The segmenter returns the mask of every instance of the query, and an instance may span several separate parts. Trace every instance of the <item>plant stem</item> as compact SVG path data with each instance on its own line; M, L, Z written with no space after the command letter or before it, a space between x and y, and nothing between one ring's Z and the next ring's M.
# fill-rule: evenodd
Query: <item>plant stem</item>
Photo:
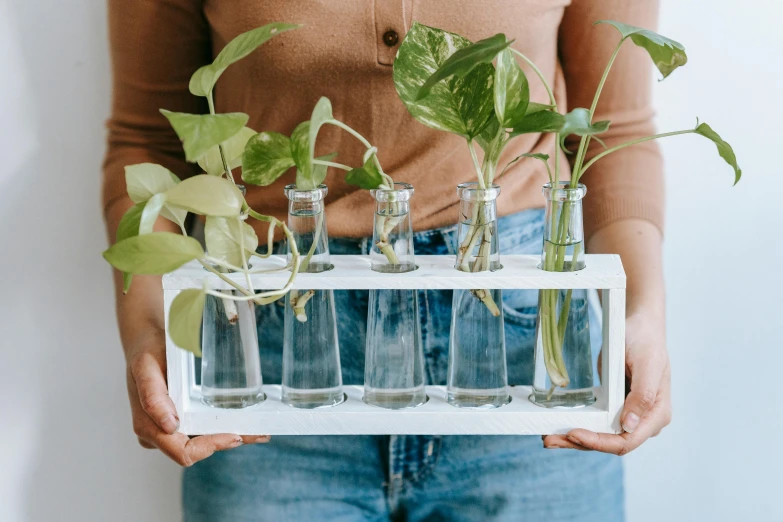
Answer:
M224 149L222 143L218 144L218 148L221 159L226 177L235 185L236 185L233 175L227 161ZM210 114L214 115L216 114L215 109L212 91L209 91L207 97L209 108Z
M592 119L595 113L603 89L611 69L623 44L626 39L621 39L614 51L607 65L600 81L593 99L589 113L589 123L592 124ZM590 136L582 136L574 165L574 174L572 174L573 185L575 186L578 181L578 173L582 166L589 146Z
M329 161L313 159L312 164L315 165L320 165L337 168L346 171L351 171L352 169L351 167L338 163Z
M484 181L483 172L478 160L472 140L467 140L468 147L470 152L473 163L476 170L478 186L482 189L486 188Z
M306 272L309 266L309 263L312 258L317 247L318 241L320 240L320 236L322 229L324 217L323 209L318 215L316 223L316 228L314 234L313 240L309 250L305 258L301 264L301 271Z
M512 52L518 55L526 64L532 68L541 81L546 90L549 97L550 103L555 111L557 110L557 106L554 94L546 79L542 73L534 63L527 57L522 53L516 49L510 48Z
M596 162L602 158L612 153L627 147L649 141L661 138L693 133L696 131L692 129L663 133L638 139L615 146L600 153L593 158L586 164L584 166L579 173L577 178L577 182L586 171Z

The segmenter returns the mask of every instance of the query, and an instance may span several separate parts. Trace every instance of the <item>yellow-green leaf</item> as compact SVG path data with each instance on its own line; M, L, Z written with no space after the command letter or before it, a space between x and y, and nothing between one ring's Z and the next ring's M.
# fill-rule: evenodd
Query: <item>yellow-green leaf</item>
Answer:
M224 262L238 267L242 266L243 262L248 260L258 247L258 238L253 228L243 221L237 218L228 218L207 216L205 227L205 239L208 255ZM241 241L244 241L244 257L242 253Z
M138 204L146 201L157 194L165 192L180 182L179 178L173 173L164 167L156 164L148 163L125 166L126 187L131 200ZM177 224L183 228L188 211L169 207L164 204L160 212L162 216Z
M203 174L188 178L167 191L167 204L198 214L228 217L237 216L241 211L244 201L244 197L238 188L230 181L226 179Z
M201 329L206 293L200 289L187 289L180 292L174 299L169 310L169 336L174 343L181 348L201 358Z
M249 139L257 134L255 131L247 127L243 127L239 132L221 144L226 157L226 161L230 169L234 169L242 165L242 154ZM216 176L221 176L225 171L223 163L220 154L219 146L216 145L212 147L198 159L199 166L208 174Z
M204 252L198 241L192 238L168 232L153 232L148 234L130 237L116 243L103 253L104 258L113 266L121 271L133 274L153 274L160 275L173 271L188 262L203 256Z
M251 53L260 46L272 38L287 31L301 27L302 25L282 23L273 23L248 31L237 36L224 47L212 63L202 67L195 72L190 79L189 88L190 92L197 96L208 96L217 81L227 67L245 57Z
M168 120L182 142L187 161L194 162L211 148L227 140L241 131L249 119L248 115L243 113L211 114L192 114L173 112L162 109L160 111Z

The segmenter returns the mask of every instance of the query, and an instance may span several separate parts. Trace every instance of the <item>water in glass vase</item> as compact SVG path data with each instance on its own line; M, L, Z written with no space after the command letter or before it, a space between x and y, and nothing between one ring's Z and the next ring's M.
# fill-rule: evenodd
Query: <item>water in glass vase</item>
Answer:
M421 336L418 294L416 290L383 289L385 290L371 290L369 297L365 370L364 401L368 404L389 409L398 409L415 407L425 403L427 399L424 384L424 363Z
M292 407L309 409L337 405L344 401L338 343L333 290L300 289L291 291L285 298L283 363L282 368L282 402ZM302 259L299 273L318 273L331 269L327 227L323 201L328 189L323 185L313 190L299 190L293 185L287 185L285 192L289 201L288 224ZM288 247L288 260L292 261L291 243Z
M210 406L222 408L243 408L264 401L254 305L252 302L237 302L223 299L213 296L206 296L202 332L201 384L202 401Z
M541 302L554 300L557 312L555 322L542 316L537 331L537 340L535 358L535 373L533 391L530 398L534 403L548 407L566 407L571 408L589 405L596 401L593 389L593 365L588 314L587 290L576 290L541 290L539 298ZM555 327L560 326L563 333L561 337L562 348L559 352L549 350L544 341L544 331L551 323ZM566 372L559 372L567 377L567 383L564 387L560 381L555 385L549 373L563 367ZM567 305L567 322L563 323L561 317L565 317L563 307Z
M333 290L310 290L308 291L293 291L286 299L284 322L284 336L282 402L291 406L301 408L315 408L340 404L344 399L336 329ZM301 304L301 313L294 311Z
M485 304L474 294L475 290L454 290L450 343L447 396L449 404L459 407L482 408L496 408L507 404L510 400L507 385L506 355L505 351L504 324L502 318L495 317ZM501 290L483 290L497 303L502 302Z

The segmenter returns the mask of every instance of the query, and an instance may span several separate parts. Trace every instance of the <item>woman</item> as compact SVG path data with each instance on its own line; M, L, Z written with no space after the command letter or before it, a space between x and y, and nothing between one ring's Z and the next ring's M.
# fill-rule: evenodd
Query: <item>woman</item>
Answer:
M670 422L670 375L664 335L664 297L661 260L663 197L661 157L654 145L646 144L606 157L583 178L591 193L584 203L587 244L590 253L620 253L628 276L626 357L631 389L622 415L623 435L606 435L577 429L565 436L529 437L277 437L268 444L270 437L221 434L191 438L176 432L178 421L166 389L161 279L138 276L129 295L121 295L121 277L117 277L118 319L128 366L127 378L134 428L142 447L157 448L186 468L184 476L184 509L187 520L508 520L529 519L610 521L623 519L622 468L616 457L634 449ZM611 19L655 29L658 1L524 0L515 1L383 0L229 2L225 0L109 0L115 92L104 178L105 217L112 238L123 213L133 204L125 193L123 166L143 162L160 163L183 177L197 172L183 160L180 143L158 108L194 113L204 112L203 99L188 94L188 78L237 34L272 21L302 23L304 28L277 37L224 74L215 93L219 112L242 111L251 115L250 128L290 133L323 95L331 99L336 117L351 124L379 148L379 157L390 174L417 187L413 218L417 254L453 254L457 203L455 185L470 178L470 156L461 138L422 126L411 118L393 90L392 67L396 52L412 20L456 32L474 41L502 31L539 66L555 89L559 108L588 107L602 71L620 37L610 26L591 27L595 20ZM651 69L648 58L630 44L619 54L596 117L613 121L610 131L601 136L608 146L652 133L649 87ZM520 162L498 181L503 191L499 204L502 253L540 253L543 227L541 187L547 175L535 161ZM342 173L332 171L325 182L331 187L327 207L332 254L362 253L371 234L372 197L342 182ZM505 297L510 383L531 383L536 294L510 291ZM445 382L451 293L422 291L425 355L429 383ZM366 294L337 295L344 382L362 382ZM281 310L275 305L258 308L266 382L280 382ZM288 205L281 189L294 178L291 172L269 187L249 187L247 198L252 207L283 219ZM339 150L344 163L359 164L363 147L335 129L324 129L318 140L324 151ZM508 158L530 151L552 152L554 136L550 134L516 140L506 151ZM544 88L531 77L531 99L545 102ZM175 231L170 222L160 221L158 229Z

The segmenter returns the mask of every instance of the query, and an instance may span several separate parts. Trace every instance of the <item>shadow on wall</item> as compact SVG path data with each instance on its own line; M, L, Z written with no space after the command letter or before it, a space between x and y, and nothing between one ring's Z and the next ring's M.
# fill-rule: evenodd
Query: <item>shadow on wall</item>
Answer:
M131 428L124 381L124 366L115 323L110 270L99 254L106 246L100 203L100 168L105 142L104 122L109 109L110 73L107 52L105 3L86 0L53 3L14 0L0 7L1 40L17 40L0 52L5 76L13 80L0 85L0 98L20 115L28 107L25 117L3 121L4 157L13 156L10 169L0 173L0 211L4 299L0 300L0 332L5 362L0 369L0 407L4 419L14 419L0 431L0 519L38 521L61 520L173 520L179 518L179 471L160 454L139 448Z

